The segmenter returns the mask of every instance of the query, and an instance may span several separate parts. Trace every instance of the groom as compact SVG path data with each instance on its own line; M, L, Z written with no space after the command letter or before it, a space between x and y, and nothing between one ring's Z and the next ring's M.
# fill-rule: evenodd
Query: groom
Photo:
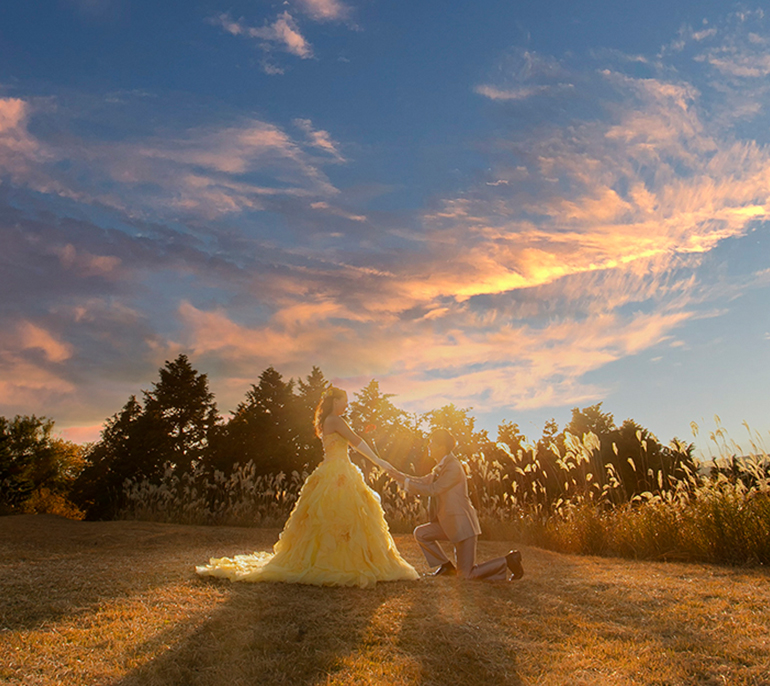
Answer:
M435 429L429 437L429 455L437 464L428 475L421 477L412 477L396 470L389 471L390 476L405 488L408 493L430 496L429 514L430 522L417 527L413 533L430 566L439 566L430 576L455 574L459 571L464 579L506 580L511 571L511 580L520 578L524 575L519 551L511 551L507 555L479 564L475 562L477 538L481 531L476 512L469 498L466 473L458 458L452 452L456 444L454 438L447 429ZM438 541L451 541L455 548L457 567L453 565L441 547Z

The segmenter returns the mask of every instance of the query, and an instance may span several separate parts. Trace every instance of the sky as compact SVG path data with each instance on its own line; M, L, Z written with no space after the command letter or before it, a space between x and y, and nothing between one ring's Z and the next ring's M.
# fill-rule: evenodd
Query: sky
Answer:
M94 440L103 422L133 395L150 388L164 362L184 353L209 380L221 413L227 417L267 366L296 379L317 367L352 394L374 378L400 408L421 413L454 402L494 436L501 420L514 421L534 441L550 417L563 426L574 408L600 403L619 423L631 417L663 440L694 440L704 451L717 414L733 440L769 436L770 356L770 17L760 6L709 0L538 0L459 2L380 0L163 0L32 0L0 4L0 415L48 415L71 441Z

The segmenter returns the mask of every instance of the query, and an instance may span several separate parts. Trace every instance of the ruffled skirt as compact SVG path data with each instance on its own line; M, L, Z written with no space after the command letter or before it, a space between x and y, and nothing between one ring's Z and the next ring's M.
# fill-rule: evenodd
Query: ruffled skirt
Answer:
M319 585L371 587L378 581L413 580L419 577L415 569L401 557L391 536L378 495L367 486L359 469L346 458L327 459L310 475L301 489L299 497L272 553L260 552L228 558L212 558L208 565L195 568L200 576L226 577L232 580L258 582L268 581Z

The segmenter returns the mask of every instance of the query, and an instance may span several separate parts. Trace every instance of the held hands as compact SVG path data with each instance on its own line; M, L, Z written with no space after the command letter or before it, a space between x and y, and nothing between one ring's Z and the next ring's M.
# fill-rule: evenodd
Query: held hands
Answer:
M366 457L368 459L375 465L387 473L394 471L394 467L388 462L379 457L368 445L363 439L362 439L358 445L354 446L356 450Z
M388 470L385 470L390 478L398 483L402 486L405 484L406 475L398 470L392 467Z
M403 486L405 482L406 476L392 465L378 456L374 452L362 438L358 445L354 446L356 450L362 454L374 464L387 473L389 477L398 483Z
M377 464L390 478L398 483L402 486L404 485L406 476L405 474L401 472L388 462L384 460L380 460Z

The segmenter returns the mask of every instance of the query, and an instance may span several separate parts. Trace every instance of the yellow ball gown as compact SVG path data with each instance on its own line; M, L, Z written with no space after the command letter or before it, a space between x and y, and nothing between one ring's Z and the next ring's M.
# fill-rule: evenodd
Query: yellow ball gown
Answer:
M299 497L271 554L262 552L228 558L212 558L208 565L196 567L198 575L223 577L238 581L299 583L316 585L372 587L379 581L413 580L419 577L415 569L401 557L391 535L377 494L365 484L361 471L349 460L347 440L337 432L323 436L324 459L303 484Z

